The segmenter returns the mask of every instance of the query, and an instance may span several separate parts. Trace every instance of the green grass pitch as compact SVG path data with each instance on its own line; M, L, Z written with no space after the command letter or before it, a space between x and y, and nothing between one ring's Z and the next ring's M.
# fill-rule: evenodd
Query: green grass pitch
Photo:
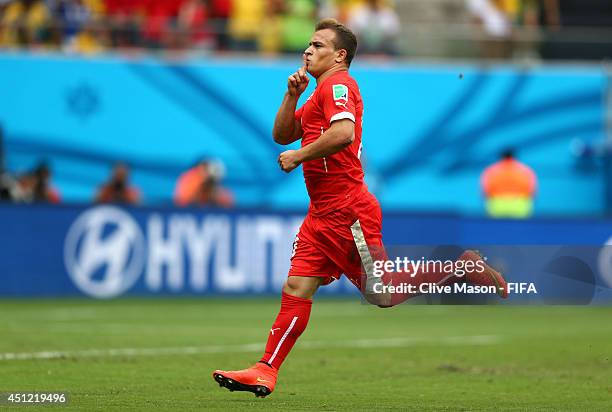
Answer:
M358 300L315 299L310 324L281 370L276 391L266 399L256 399L251 393L231 392L219 387L211 378L212 369L243 369L258 359L278 307L278 299L135 299L104 302L85 300L0 301L0 391L69 391L71 398L67 410L174 410L350 411L367 410L464 411L493 410L578 411L612 410L612 307L430 306L407 305L387 310L362 305ZM0 405L9 410L52 410L47 407Z

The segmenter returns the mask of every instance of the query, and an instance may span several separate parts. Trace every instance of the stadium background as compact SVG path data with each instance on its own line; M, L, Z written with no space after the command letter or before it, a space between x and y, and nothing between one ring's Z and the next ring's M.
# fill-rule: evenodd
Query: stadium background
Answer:
M282 174L274 161L283 148L273 143L270 130L289 75L300 65L300 49L318 16L333 15L349 23L361 2L259 1L197 2L0 1L0 171L6 181L16 182L43 161L52 169L52 183L61 195L61 204L18 200L0 202L0 332L0 365L10 378L1 381L0 390L68 390L75 406L88 409L225 408L225 394L210 392L208 369L229 366L243 367L258 354L251 343L262 341L277 306L275 296L286 275L292 240L309 204L301 173ZM604 245L612 238L610 138L612 123L612 42L609 6L593 1L519 1L399 0L385 3L398 20L400 28L376 48L360 53L351 69L364 97L364 143L366 180L383 205L385 242L399 253L408 245L470 245L497 252L512 281L538 281L550 295L510 299L516 303L609 303L612 299L612 255ZM301 352L299 343L271 409L302 407L296 392L319 409L363 409L374 399L381 407L419 410L512 408L601 409L609 408L609 307L502 307L494 297L451 302L492 304L446 311L439 307L413 307L381 314L361 305L348 281L325 287ZM486 218L480 183L481 172L509 147L516 148L520 160L532 167L539 179L533 218L519 220ZM234 208L175 207L172 197L178 176L202 157L219 160L226 167L223 185L234 193ZM382 398L361 387L351 401L337 396L340 378L355 356L384 365L396 379ZM94 204L96 192L118 160L131 167L131 182L143 194L140 205ZM336 362L314 356L331 377L323 393L329 405L312 390L313 371L300 375L315 350L328 344ZM556 257L571 255L588 264L536 267L519 265L538 253ZM495 395L478 388L470 397L461 375L479 382L494 379ZM188 2L205 9L203 16L182 21ZM440 379L456 388L443 395L436 389ZM180 373L195 357L202 370ZM412 380L403 361L407 359L419 384ZM102 376L117 373L117 383ZM539 397L528 385L547 393ZM482 356L464 353L475 348ZM552 354L568 360L561 365Z

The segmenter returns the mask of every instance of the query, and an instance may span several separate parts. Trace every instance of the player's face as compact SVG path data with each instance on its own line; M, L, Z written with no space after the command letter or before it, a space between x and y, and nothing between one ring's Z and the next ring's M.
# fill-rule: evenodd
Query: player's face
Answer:
M308 72L316 78L328 70L336 64L342 61L340 54L340 50L335 50L334 39L335 41L335 32L330 29L324 29L314 33L309 44L303 55L304 63Z

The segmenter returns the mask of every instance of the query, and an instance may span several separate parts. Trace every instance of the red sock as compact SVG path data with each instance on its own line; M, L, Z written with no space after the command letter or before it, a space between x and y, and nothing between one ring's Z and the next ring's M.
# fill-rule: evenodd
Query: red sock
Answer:
M285 358L289 353L297 340L307 326L311 310L312 300L296 297L282 292L281 307L278 315L271 329L266 346L265 353L261 361L271 365L275 368L279 369Z

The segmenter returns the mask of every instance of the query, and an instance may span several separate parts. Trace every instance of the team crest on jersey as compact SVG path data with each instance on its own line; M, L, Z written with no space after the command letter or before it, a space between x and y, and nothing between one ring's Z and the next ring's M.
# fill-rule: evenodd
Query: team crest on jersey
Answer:
M348 87L345 85L340 84L336 84L334 85L333 86L333 97L336 104L345 104L348 100Z

